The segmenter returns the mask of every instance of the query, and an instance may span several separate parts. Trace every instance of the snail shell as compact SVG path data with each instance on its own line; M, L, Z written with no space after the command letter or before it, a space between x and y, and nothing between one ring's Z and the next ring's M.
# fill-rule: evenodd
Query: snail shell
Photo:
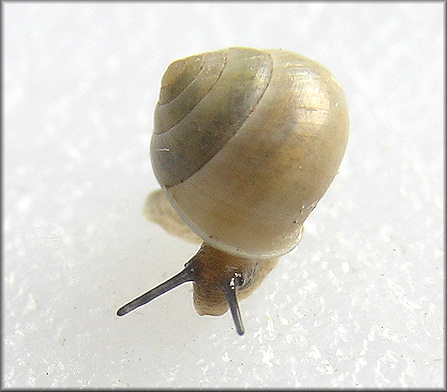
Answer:
M151 146L151 157L155 174L175 210L203 241L220 250L248 257L266 258L283 255L293 249L300 240L303 222L326 191L337 172L347 144L349 123L346 99L342 90L330 73L321 65L298 54L281 50L264 51L246 48L232 48L185 58L170 65L163 77L159 101L155 110L155 123Z
M161 194L166 196L176 213L203 242L201 248L180 273L120 309L117 315L123 315L163 293L187 281L194 281L194 304L199 314L221 315L230 308L239 334L244 332L237 301L251 293L275 266L280 256L292 250L300 241L304 221L327 190L337 172L346 148L349 130L348 108L344 93L329 71L314 61L295 53L282 50L259 50L247 48L229 48L188 57L172 63L163 76L159 99L155 109L153 133L150 150L153 169L164 193L151 197L158 205L154 211L164 212L166 217L154 219L170 231L182 232L181 225Z

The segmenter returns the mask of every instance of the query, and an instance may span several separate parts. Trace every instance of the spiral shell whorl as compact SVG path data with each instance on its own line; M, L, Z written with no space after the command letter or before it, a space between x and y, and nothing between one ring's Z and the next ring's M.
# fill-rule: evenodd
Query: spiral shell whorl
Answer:
M181 183L196 172L214 156L237 131L255 108L269 84L272 71L272 62L268 53L250 49L229 49L225 51L211 52L177 61L170 65L163 78L159 101L155 109L154 134L151 145L151 154L154 171L161 185L168 187Z

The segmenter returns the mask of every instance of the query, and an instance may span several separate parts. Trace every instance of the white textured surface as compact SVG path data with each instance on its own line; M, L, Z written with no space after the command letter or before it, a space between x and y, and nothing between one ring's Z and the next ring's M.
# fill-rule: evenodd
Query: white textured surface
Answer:
M443 92L443 4L238 3L95 3L9 3L4 3L4 91L3 386L176 387L296 387L439 387L444 385L444 297ZM241 304L247 333L242 339L234 332L231 316L199 317L193 310L190 286L186 285L121 319L114 312L124 302L178 271L197 248L172 237L144 219L142 209L146 194L158 187L147 156L153 113L162 74L171 61L194 53L237 45L263 48L278 47L299 52L318 61L331 70L344 88L350 104L351 138L339 175L308 220L302 242L294 252L284 257L259 290Z

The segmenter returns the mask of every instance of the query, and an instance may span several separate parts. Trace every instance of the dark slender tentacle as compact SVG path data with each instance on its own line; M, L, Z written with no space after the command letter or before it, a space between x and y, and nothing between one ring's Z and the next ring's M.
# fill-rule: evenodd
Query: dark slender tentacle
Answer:
M243 335L245 331L237 299L236 290L238 286L238 279L234 277L230 281L228 285L224 285L224 292L235 324L238 335Z
M194 271L191 267L187 264L183 270L166 281L145 293L118 309L117 314L118 316L122 316L139 307L149 302L159 296L169 291L186 282L195 280Z

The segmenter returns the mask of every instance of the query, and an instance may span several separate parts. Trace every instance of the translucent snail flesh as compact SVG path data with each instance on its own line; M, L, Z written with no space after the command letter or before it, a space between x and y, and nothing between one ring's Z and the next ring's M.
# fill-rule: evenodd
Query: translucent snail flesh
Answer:
M164 74L154 117L154 129L150 150L153 169L164 193L158 193L159 204L166 197L178 215L204 243L180 273L118 310L118 315L123 315L184 282L192 281L194 286L194 304L198 314L221 315L230 308L238 333L243 334L244 330L237 300L244 298L254 291L277 263L280 256L291 251L300 241L304 221L327 190L337 172L346 148L349 131L349 120L346 98L341 88L329 71L317 63L299 54L282 50L259 50L247 48L230 48L189 57L173 62ZM180 222L173 211L165 219Z

